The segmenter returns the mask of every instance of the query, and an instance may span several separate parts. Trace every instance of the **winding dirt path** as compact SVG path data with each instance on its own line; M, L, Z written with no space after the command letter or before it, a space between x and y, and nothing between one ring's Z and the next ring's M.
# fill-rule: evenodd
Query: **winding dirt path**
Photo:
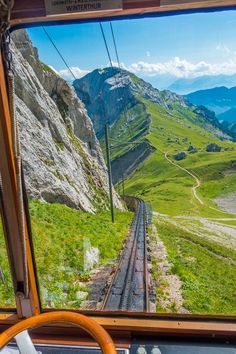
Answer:
M181 166L173 161L168 157L168 153L166 151L164 154L166 160L173 165L182 170L188 174L195 179L196 183L196 185L191 188L193 194L195 198L201 205L205 205L205 204L202 200L197 194L197 189L201 186L201 182L199 178L191 172L185 168Z
M224 214L230 214L230 213L214 207L207 205L197 194L197 189L201 186L201 182L199 178L194 174L185 168L181 166L173 161L168 157L168 153L160 150L163 153L166 160L173 165L178 168L185 172L195 179L196 183L196 185L191 188L194 198L202 205L203 205L208 208Z

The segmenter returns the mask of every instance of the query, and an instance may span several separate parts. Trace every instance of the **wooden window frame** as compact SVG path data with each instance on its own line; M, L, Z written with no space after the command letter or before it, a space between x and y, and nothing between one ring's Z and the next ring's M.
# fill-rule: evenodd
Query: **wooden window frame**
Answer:
M170 15L184 12L209 11L216 9L236 8L236 0L197 1L187 4L177 0L170 1L166 0L146 0L142 1L136 0L124 0L124 10L95 13L80 13L68 15L46 16L43 0L36 0L32 10L32 0L16 0L12 11L11 24L11 30L29 26L35 26L45 23L56 24L74 21L107 20L112 18L137 17L152 15ZM167 334L222 336L236 337L236 317L213 316L180 315L141 313L126 313L100 312L82 311L95 319L108 330L118 330L123 331L154 334L158 333ZM3 224L15 292L18 283L23 281L22 253L17 251L21 247L17 217L17 196L16 167L13 154L11 127L11 121L2 53L0 59L0 147L1 155L0 172L3 180L6 218L9 233L6 233L6 225ZM15 323L22 318L42 313L37 285L37 277L33 260L32 242L29 235L25 208L25 218L27 259L29 275L29 285L30 291L28 299L21 298L20 294L16 294L16 304L17 310L16 314L10 313L5 309L0 310L0 329ZM48 312L52 310L42 310Z

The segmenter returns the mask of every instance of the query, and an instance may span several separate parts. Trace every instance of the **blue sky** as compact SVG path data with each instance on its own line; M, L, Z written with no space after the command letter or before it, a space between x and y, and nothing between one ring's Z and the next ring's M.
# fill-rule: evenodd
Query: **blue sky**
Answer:
M166 17L113 21L113 28L115 33L120 59L124 67L153 83L157 77L165 81L181 78L192 78L205 75L231 74L236 73L236 11L226 11L222 12L204 13ZM107 55L98 23L88 23L86 24L78 24L46 27L48 32L72 69L77 78L96 68L109 65ZM38 48L40 59L50 65L66 79L71 79L69 72L41 28L27 29L34 45ZM113 60L116 61L110 30L109 23L104 23L103 25Z

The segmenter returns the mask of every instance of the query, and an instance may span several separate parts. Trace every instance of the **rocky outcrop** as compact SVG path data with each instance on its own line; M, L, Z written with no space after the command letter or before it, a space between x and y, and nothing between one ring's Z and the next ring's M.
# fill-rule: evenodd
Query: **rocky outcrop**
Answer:
M199 117L201 121L201 117L203 119L202 120L200 124L204 129L209 131L211 132L220 139L223 140L233 140L233 136L229 135L230 134L229 130L224 127L218 120L214 112L203 106L193 106L193 112L196 113Z
M178 161L182 160L186 158L186 153L182 151L183 152L178 152L178 153L174 155L174 159Z
M221 147L217 144L213 143L211 143L207 145L206 150L208 152L219 152L221 151Z
M191 144L188 148L188 152L192 153L196 153L197 152L197 148L192 145Z
M94 124L94 128L98 138L104 135L104 127L106 123L113 124L120 116L125 109L128 110L136 105L140 103L136 97L139 96L168 108L173 101L178 101L182 106L186 107L186 101L183 97L169 91L164 91L162 92L155 88L150 84L139 78L135 75L125 70L114 67L111 68L97 69L80 79L74 81L73 85L78 96L83 101Z
M106 123L112 124L120 115L123 111L125 106L130 105L130 106L135 104L135 99L130 90L127 89L131 83L129 75L124 71L120 72L120 70L116 68L111 68L107 69L98 69L87 75L82 79L74 81L73 85L79 98L83 101L93 122L95 131L98 138L104 135L104 127Z
M67 206L91 212L108 205L108 187L107 172L100 146L94 132L92 123L83 104L78 98L73 89L68 83L56 75L53 70L39 61L37 50L32 44L27 34L23 29L12 34L13 41L11 47L13 58L13 69L15 80L15 93L16 113L19 123L23 163L26 179L27 189L30 197L39 199L49 202L57 202L66 204ZM114 192L115 205L121 208L121 203Z
M112 179L114 184L115 184L121 181L134 172L140 164L146 160L152 153L156 149L153 147L145 140L140 144L136 145L133 149L128 150L125 154L113 160L111 164L112 170Z

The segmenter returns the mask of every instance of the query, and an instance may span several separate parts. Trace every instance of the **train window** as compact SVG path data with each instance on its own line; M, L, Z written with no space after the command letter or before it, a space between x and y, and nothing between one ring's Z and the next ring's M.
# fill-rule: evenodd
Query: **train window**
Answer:
M162 313L236 315L236 139L236 53L235 34L236 11L228 11L185 14L172 16L71 24L18 30L12 33L11 49L13 56L13 71L15 79L15 103L19 124L24 170L29 199L35 255L43 308L62 308L103 310L148 311Z
M14 294L13 290L11 274L6 247L5 241L3 233L2 222L0 218L0 308L15 308Z

